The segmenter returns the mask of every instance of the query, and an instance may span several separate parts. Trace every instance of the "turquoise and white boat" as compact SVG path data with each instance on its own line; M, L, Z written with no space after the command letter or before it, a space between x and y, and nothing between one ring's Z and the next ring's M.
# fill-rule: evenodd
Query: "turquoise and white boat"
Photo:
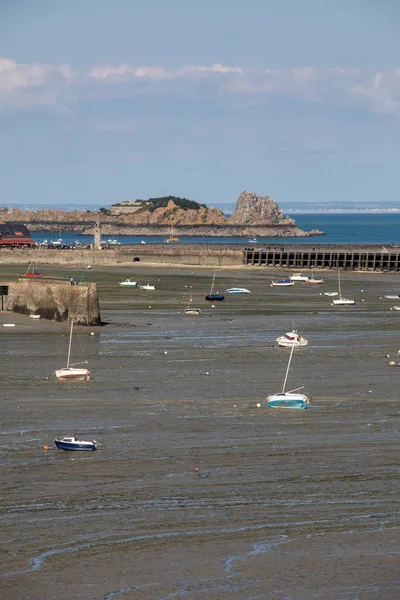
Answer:
M286 408L303 409L307 408L310 398L304 394L298 392L302 389L302 387L286 392L285 391L288 375L295 345L292 345L287 368L283 385L282 392L280 392L267 396L267 402L268 406L276 408Z
M249 294L251 293L249 289L243 288L233 287L235 288L230 288L225 291L230 294Z

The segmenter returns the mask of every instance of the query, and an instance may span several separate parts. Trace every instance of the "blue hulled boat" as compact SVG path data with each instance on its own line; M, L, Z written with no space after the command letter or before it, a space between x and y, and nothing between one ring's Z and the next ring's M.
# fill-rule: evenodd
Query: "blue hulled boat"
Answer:
M80 440L74 436L72 437L64 437L60 440L55 437L55 444L58 449L69 451L94 451L98 449L99 443L94 440L92 441L86 441Z
M224 299L224 295L220 293L213 293L213 290L215 282L215 275L214 273L213 277L209 294L205 296L205 300L210 301L223 301Z

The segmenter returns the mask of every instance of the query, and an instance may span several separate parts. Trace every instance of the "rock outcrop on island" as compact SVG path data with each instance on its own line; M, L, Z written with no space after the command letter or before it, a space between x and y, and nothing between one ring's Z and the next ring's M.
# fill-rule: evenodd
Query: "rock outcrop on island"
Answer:
M295 225L295 221L287 217L284 218L277 203L268 196L258 196L255 192L245 191L240 194L236 204L236 207L229 220L229 223L240 225Z
M77 234L93 235L95 221L100 220L103 235L169 236L173 225L176 236L217 237L292 237L318 235L324 235L319 231L305 232L297 227L295 221L288 217L284 217L277 203L267 196L257 196L255 192L245 191L239 195L235 209L230 217L226 216L222 210L186 199L172 196L127 202L113 205L109 208L102 208L98 211L26 210L16 209L1 209L0 221L25 223L32 232L73 232Z

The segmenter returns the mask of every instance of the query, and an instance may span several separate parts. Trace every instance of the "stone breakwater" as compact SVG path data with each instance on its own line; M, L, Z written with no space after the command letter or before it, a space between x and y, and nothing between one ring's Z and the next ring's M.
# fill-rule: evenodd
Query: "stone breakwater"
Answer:
M101 321L96 283L86 283L72 286L70 281L52 281L44 279L20 279L16 281L1 282L1 285L7 288L7 295L2 298L6 300L4 309L17 313L28 315L32 314L39 315L43 318L62 322L74 320L79 325L100 325Z
M133 262L162 264L169 265L226 266L233 266L242 264L242 246L214 246L179 244L174 245L150 244L140 245L120 246L102 250L56 250L38 249L10 250L0 249L0 262L4 264L19 264L27 267L33 261L37 270L42 265L52 265L82 267L109 266L131 266Z
M118 266L131 266L136 263L170 266L188 266L211 267L218 266L233 267L245 264L254 267L259 266L286 269L319 269L330 270L340 268L353 271L400 271L400 255L399 248L389 246L383 250L381 246L337 246L327 245L313 246L309 244L297 245L273 246L261 248L232 245L180 244L156 244L116 246L101 250L84 249L80 250L75 249L53 250L36 248L32 249L0 249L0 264L20 264L20 274L33 262L38 270L42 266L78 267L83 269L87 267Z

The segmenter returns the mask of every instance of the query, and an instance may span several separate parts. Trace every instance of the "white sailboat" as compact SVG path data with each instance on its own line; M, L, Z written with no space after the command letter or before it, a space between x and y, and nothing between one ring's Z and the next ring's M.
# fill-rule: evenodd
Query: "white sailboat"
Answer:
M71 324L68 353L67 362L67 366L61 369L55 371L56 377L61 380L90 380L90 371L85 368L78 368L70 363L71 349L73 328L74 322L72 319ZM87 365L87 360L83 362ZM76 364L84 364L82 363L73 363Z
M185 314L188 315L197 315L201 313L201 309L192 307L191 305L192 301L192 295L190 295L190 296L187 307L185 310Z
M305 283L313 285L323 284L324 282L324 281L321 276L315 277L314 276L314 271L315 270L311 269L311 277L308 277L306 281L305 279Z
M304 394L297 392L302 389L302 387L286 392L285 391L287 381L291 362L295 346L292 345L287 368L282 389L282 392L281 392L267 396L267 402L268 406L280 408L286 408L305 409L310 401L310 398Z
M339 270L338 268L338 290L339 298L333 300L332 304L335 305L354 305L356 300L343 297L341 293L340 268Z

